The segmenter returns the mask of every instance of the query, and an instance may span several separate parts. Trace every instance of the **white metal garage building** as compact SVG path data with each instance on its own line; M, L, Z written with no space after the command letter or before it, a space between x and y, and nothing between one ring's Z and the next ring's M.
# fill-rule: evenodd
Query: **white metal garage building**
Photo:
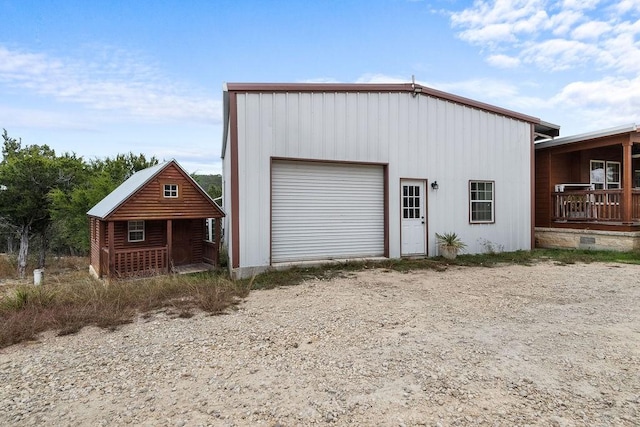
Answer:
M533 142L537 134L556 136L559 128L529 116L413 84L227 84L224 90L223 181L223 206L226 212L225 237L230 267L235 277L244 277L271 267L304 262L378 257L427 256L437 255L434 233L452 231L458 233L468 246L467 252L528 249L532 247Z

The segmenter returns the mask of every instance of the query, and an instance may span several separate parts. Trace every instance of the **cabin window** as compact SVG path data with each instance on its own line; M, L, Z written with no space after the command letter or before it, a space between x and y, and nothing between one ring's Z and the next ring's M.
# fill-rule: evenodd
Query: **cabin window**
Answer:
M620 175L621 167L621 163L619 162L598 160L590 160L590 182L596 190L611 189L619 189L621 181Z
M469 186L470 216L470 223L494 223L494 181L470 181Z
M167 198L177 198L178 196L178 185L176 184L165 184L164 187L164 197Z
M135 221L128 221L128 242L140 242L145 240L145 229L143 220L139 220Z

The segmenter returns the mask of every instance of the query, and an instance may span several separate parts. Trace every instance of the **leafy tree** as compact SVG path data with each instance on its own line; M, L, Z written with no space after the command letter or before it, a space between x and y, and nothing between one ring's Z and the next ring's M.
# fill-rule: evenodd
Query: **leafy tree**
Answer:
M85 165L84 178L76 185L70 188L58 188L53 190L51 194L52 204L52 215L55 221L56 233L55 248L73 254L79 253L86 254L89 250L89 225L86 213L96 204L134 173L145 168L158 164L158 159L154 156L148 159L142 154L136 155L130 153L125 155L119 154L114 158L96 159Z
M0 192L0 217L17 229L20 239L18 258L18 274L22 279L25 275L30 235L33 231L41 236L43 240L51 220L49 209L50 205L49 192L64 179L64 174L59 167L54 150L45 145L34 145L22 147L21 141L9 137L5 129L2 134L4 142L2 152L3 157L0 163L0 182L3 186Z
M221 197L222 193L222 176L218 174L217 175L213 175L191 174L192 178L208 193L211 198L215 199Z

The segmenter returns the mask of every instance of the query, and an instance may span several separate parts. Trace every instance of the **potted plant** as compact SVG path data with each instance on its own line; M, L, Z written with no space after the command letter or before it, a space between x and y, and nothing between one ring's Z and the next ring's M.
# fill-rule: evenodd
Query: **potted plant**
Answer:
M449 232L441 234L437 233L435 235L437 239L440 252L442 256L448 259L455 259L459 251L460 251L466 247L466 245L459 237L455 232Z

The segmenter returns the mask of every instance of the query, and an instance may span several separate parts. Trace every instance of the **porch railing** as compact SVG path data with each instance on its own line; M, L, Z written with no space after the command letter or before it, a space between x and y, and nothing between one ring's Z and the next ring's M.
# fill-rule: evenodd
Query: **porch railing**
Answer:
M640 190L632 190L632 220L635 221L640 221Z
M108 275L116 277L129 277L131 276L164 273L168 271L167 251L167 246L162 247L123 249L115 250L114 257L113 271ZM101 261L102 271L107 272L109 264L109 251L107 247L103 247Z
M623 220L622 215L623 210L622 201L623 189L610 189L608 190L589 190L556 192L552 193L554 208L554 221L608 221L619 222ZM634 192L633 199L633 218L640 216L640 192Z

